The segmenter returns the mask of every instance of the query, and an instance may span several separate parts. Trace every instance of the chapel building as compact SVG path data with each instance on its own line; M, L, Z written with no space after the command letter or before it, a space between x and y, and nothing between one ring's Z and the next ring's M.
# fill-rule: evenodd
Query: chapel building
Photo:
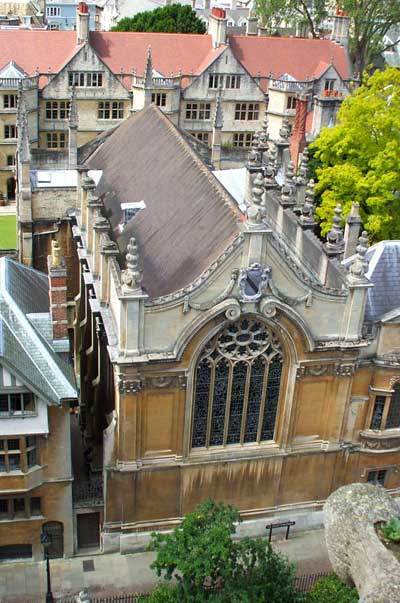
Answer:
M210 497L237 506L254 534L265 531L265 518L295 519L298 528L320 525L322 504L329 494L343 484L369 481L386 487L394 496L400 492L400 404L399 319L400 293L388 296L385 286L390 273L395 283L400 270L400 242L384 242L369 248L367 232L360 233L361 221L356 203L343 233L339 205L325 244L315 236L313 181L308 181L307 152L303 149L296 178L293 163L287 160L289 141L282 137L276 144L269 141L267 119L256 136L247 162L244 211L204 164L189 136L181 131L153 104L87 146L79 169L78 196L70 214L80 270L75 323L75 369L80 385L80 411L85 440L90 450L93 471L102 472L104 480L104 515L100 526L102 550L127 552L143 546L152 530L172 527L201 501Z

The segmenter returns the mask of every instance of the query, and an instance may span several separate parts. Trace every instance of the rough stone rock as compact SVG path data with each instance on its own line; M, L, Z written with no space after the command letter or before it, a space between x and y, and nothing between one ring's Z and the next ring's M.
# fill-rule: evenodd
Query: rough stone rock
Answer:
M400 603L400 563L388 549L381 542L375 530L376 522L389 520L393 516L400 516L400 507L383 488L369 484L355 483L338 489L328 498L324 506L326 539L330 561L335 572L346 583L356 585L360 596L360 603Z

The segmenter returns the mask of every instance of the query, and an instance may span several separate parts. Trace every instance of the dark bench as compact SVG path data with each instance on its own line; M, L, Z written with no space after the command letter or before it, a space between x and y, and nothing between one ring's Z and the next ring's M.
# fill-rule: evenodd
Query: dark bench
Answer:
M273 529L280 528L286 528L286 531L285 540L288 540L289 535L290 527L296 524L296 522L294 521L288 521L284 522L267 524L265 529L269 530L269 542L271 542Z

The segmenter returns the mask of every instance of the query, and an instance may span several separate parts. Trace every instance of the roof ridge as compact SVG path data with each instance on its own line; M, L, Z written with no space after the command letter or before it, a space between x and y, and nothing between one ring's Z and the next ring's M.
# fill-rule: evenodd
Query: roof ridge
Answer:
M187 153L197 165L202 173L206 176L210 183L224 203L232 212L237 220L240 221L240 217L237 206L234 200L231 196L212 173L210 169L205 164L184 138L177 127L168 118L163 112L154 105L150 105L149 107L153 107L159 113L167 127L172 132L174 136Z

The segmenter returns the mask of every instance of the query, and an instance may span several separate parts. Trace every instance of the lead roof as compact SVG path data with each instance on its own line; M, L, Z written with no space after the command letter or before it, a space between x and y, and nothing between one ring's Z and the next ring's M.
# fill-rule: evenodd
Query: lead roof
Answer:
M94 152L85 162L90 169L104 171L95 192L102 197L112 228L112 235L123 253L130 237L134 236L138 243L140 267L143 272L143 285L150 297L158 297L179 290L192 282L215 261L239 233L238 219L240 213L234 201L196 154L192 147L169 120L157 107L152 105L121 124ZM121 204L143 201L147 206L124 226Z

